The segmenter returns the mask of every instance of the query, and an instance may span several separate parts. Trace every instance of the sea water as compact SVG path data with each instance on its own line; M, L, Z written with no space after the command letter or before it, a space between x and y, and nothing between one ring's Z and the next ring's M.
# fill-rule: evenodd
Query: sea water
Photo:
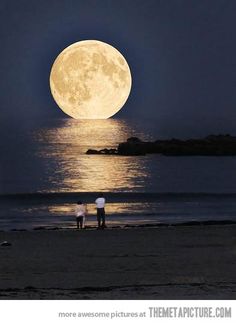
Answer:
M80 193L89 194L82 197L88 205L89 213L87 224L96 224L94 201L95 192L117 193L114 199L108 200L106 208L110 224L131 224L161 222L182 222L186 220L234 220L236 213L235 198L230 195L236 193L236 157L218 157L188 156L168 157L159 155L133 156L114 156L86 155L87 149L115 148L121 142L132 136L136 136L143 140L153 140L167 138L171 138L171 134L155 127L155 123L129 120L112 119L104 120L89 120L79 121L71 119L55 120L40 127L25 131L21 137L9 142L9 146L2 149L1 164L1 180L0 189L1 195L0 228L5 229L33 228L39 226L57 226L61 227L74 226L74 203L82 198ZM33 194L26 199L11 199L10 203L5 194ZM37 202L34 193L53 194L49 200ZM66 196L60 201L54 198L56 193L79 193L72 196ZM161 194L154 199L148 199L150 193ZM140 194L135 198L135 193L145 194L145 200L140 201ZM162 202L162 194L167 194ZM134 194L130 200L129 192ZM189 198L188 194L195 194Z

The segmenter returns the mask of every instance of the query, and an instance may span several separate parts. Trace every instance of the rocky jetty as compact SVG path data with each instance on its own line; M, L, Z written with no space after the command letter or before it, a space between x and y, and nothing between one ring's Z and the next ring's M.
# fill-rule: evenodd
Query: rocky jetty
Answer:
M86 153L86 154L95 155L93 154L108 155L113 155L118 154L118 150L116 149L110 149L104 148L106 149L99 150L89 149Z
M119 155L124 156L135 156L149 154L160 154L170 156L189 156L193 155L214 156L231 156L236 155L236 137L227 134L225 135L210 135L202 139L194 139L182 140L174 138L169 140L158 140L153 142L149 142L143 141L136 137L129 138L126 142L120 143L116 149L110 149L94 150L90 149L85 153L88 154Z

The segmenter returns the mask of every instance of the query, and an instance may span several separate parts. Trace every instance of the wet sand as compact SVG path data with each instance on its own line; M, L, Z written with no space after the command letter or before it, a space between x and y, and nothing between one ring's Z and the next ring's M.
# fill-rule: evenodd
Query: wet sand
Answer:
M6 240L10 242L12 246L0 246L0 299L236 299L236 225L199 225L195 226L177 226L146 228L138 228L95 230L52 230L0 232L0 242Z

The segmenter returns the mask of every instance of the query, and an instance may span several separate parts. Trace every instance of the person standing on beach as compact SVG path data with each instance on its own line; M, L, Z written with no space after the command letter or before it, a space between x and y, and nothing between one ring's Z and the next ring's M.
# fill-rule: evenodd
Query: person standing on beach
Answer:
M96 206L97 210L97 217L98 225L98 229L104 229L106 227L105 222L105 199L103 195L104 194L100 194L100 195L95 201Z
M76 215L77 229L83 229L85 226L85 216L87 213L87 206L80 201L78 201L76 207L75 213Z

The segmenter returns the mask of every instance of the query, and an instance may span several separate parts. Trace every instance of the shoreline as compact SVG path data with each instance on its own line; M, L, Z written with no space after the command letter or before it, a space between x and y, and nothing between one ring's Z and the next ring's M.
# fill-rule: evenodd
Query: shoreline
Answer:
M130 225L132 224L114 225L109 225L109 220L108 223L106 230L120 229L123 230L129 229L150 228L174 227L195 226L214 226L218 225L222 226L229 225L236 225L236 221L228 220L208 220L204 221L188 221L176 223L152 223L136 224ZM78 231L76 227L76 225L73 227L62 227L51 225L48 226L40 226L34 227L31 229L27 229L23 228L19 229L14 228L6 230L0 230L0 234L2 232L6 233L9 232L21 232L44 231ZM89 225L82 229L82 231L84 231L89 230L89 231L98 229L96 225Z

